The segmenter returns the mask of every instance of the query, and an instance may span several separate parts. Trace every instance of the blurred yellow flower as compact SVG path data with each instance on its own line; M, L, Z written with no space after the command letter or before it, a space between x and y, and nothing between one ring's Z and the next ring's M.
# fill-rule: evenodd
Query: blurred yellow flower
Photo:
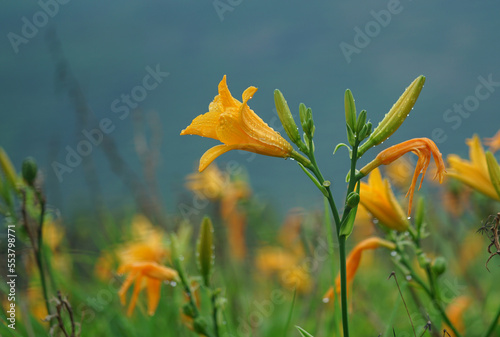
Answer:
M216 200L220 198L224 192L225 188L229 182L229 175L220 171L216 164L210 166L202 172L198 172L190 174L186 177L186 186L189 190L193 191L196 195L202 198L206 198L210 200Z
M389 228L400 231L404 231L408 229L409 225L408 219L394 195L391 189L389 181L386 179L383 180L379 169L375 168L370 174L368 178L368 183L361 182L360 191L360 204L365 207L368 211L384 225Z
M411 181L412 177L412 170L413 164L411 160L410 160L408 156L403 156L397 160L386 166L384 172L387 177L394 186L401 189L406 188Z
M470 161L465 160L454 154L449 155L447 159L450 166L450 169L447 175L456 179L495 200L500 200L500 198L495 189L492 183L489 173L485 153L478 136L474 135L472 139L467 139L466 143L469 147L469 153Z
M452 301L446 308L446 313L452 324L457 330L459 333L463 334L465 331L465 325L463 321L463 314L467 308L468 308L472 301L468 296L459 296ZM442 329L446 329L450 336L455 337L455 335L449 326L445 325Z
M195 118L189 126L181 132L181 135L197 135L212 138L220 141L224 144L213 147L204 153L200 160L199 171L203 171L211 162L219 156L231 150L239 149L270 156L289 158L293 150L292 146L278 133L270 127L257 115L249 108L247 104L257 90L254 86L250 87L245 90L242 95L242 103L233 98L227 86L225 74L217 89L219 93L210 104L208 112Z
M133 240L122 245L117 251L117 256L120 263L145 262L151 262L162 263L165 259L169 257L169 251L165 246L163 240L164 235L162 231L153 227L149 220L144 216L139 214L134 217L132 223L132 234Z
M312 282L306 266L301 264L303 256L298 256L295 252L286 250L279 247L268 247L260 249L258 252L255 261L257 268L261 274L266 276L277 275L281 284L286 287L291 288L295 288L300 293L306 293L311 290Z
M489 151L493 153L499 150L500 148L500 129L493 137L484 139L484 144L488 146L489 146Z
M422 176L418 190L421 186L427 169L430 163L431 157L433 157L437 167L436 174L434 178L438 178L440 183L442 182L446 171L442 156L434 142L427 138L415 138L390 147L379 153L375 159L360 170L361 173L366 176L370 172L377 167L381 165L387 165L393 162L408 152L413 152L418 156L418 160L414 172L410 187L406 196L409 196L408 217L411 213L413 195L419 175L422 174Z
M346 261L346 273L347 289L349 293L349 284L352 282L357 271L362 257L363 251L371 249L375 249L380 247L384 247L393 251L396 247L395 243L382 239L378 237L370 237L358 243L349 254ZM340 295L341 288L340 279L340 274L338 274L335 283L335 287L337 294L337 296ZM324 296L324 300L332 300L334 294L333 287L331 287Z
M178 279L178 275L176 271L170 268L158 264L154 262L136 262L123 264L119 267L118 272L120 274L128 273L127 278L118 292L122 304L126 305L126 297L127 291L134 281L135 284L127 312L127 316L131 316L135 307L139 293L143 287L146 287L148 302L148 314L153 315L158 305L160 297L161 283L163 281L173 281Z

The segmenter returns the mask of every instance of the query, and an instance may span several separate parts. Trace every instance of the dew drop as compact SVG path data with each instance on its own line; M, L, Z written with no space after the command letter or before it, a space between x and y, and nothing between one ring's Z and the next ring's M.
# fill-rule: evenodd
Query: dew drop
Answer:
M411 216L408 216L407 219L410 220L411 220Z
M394 257L395 256L397 255L397 252L395 251L393 251L389 254Z
M407 281L411 281L412 280L412 276L411 275L407 275L406 278Z
M322 302L325 303L329 303L330 301L330 299L325 297L325 298L322 299Z
M177 283L175 281L171 281L170 284L172 287L176 287Z

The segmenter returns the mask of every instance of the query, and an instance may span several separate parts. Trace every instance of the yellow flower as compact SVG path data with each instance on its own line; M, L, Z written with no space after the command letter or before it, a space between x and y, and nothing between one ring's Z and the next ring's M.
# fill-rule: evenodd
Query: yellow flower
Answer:
M227 173L222 173L218 168L216 164L210 166L204 171L200 173L198 172L190 174L187 177L186 187L195 193L198 197L206 198L211 200L215 200L220 199L222 195L229 182L229 177Z
M219 93L210 104L208 112L195 118L189 126L181 132L181 136L189 134L212 138L220 141L224 144L215 146L204 153L200 160L199 171L203 171L215 158L231 150L239 149L269 156L289 158L293 150L292 146L249 108L247 104L257 90L254 86L250 87L245 90L242 95L242 103L232 97L226 83L226 76L224 76L218 87Z
M447 174L449 176L455 178L476 190L495 200L500 200L500 198L493 185L489 173L485 153L478 136L474 135L472 139L468 139L466 142L469 147L469 153L470 161L462 159L458 156L453 154L446 157L451 168Z
M256 265L260 272L266 276L277 275L281 284L286 287L290 288L294 288L300 293L308 293L312 288L312 283L309 272L305 264L300 263L304 255L297 255L297 253L293 251L288 251L278 247L269 247L261 249L257 254L256 259Z
M384 225L389 228L400 231L404 231L408 229L409 225L408 219L394 195L387 179L383 180L379 169L377 168L371 172L368 179L368 183L361 182L360 191L360 203L376 218Z
M135 262L121 265L117 272L120 274L129 273L118 293L121 301L124 306L126 303L126 293L130 286L135 282L135 284L127 312L127 316L131 316L135 307L139 293L145 285L148 299L148 314L153 315L158 305L160 297L161 283L163 281L173 281L178 279L178 275L176 271L172 269L153 262Z
M349 254L346 261L346 280L349 289L349 284L352 282L360 264L363 251L371 249L375 249L380 247L384 247L388 249L393 250L397 247L395 244L389 241L384 240L378 237L370 237L358 243ZM341 290L340 277L339 273L335 281L337 295L339 295ZM333 299L333 293L334 295L333 287L331 287L324 296L324 301L325 299L329 300Z
M163 233L159 230L153 227L152 225L146 217L142 215L136 215L133 220L132 225L132 231L133 241L127 243L120 247L117 252L117 256L120 262L121 263L144 262L151 262L162 263L165 259L169 257L169 250L164 246L163 237Z
M488 146L489 146L489 150L493 153L500 149L500 129L493 137L484 139L484 144Z
M422 176L418 190L419 189L425 176L426 171L430 163L431 157L433 157L437 167L436 174L434 178L438 178L440 183L442 182L446 171L442 156L434 142L427 138L415 138L390 147L387 149L380 152L374 160L361 169L361 173L366 176L372 170L381 165L387 165L393 162L408 152L413 152L418 156L418 160L415 169L410 187L406 196L409 198L408 216L411 212L414 191L418 177L421 172Z
M403 189L410 184L412 177L412 170L413 164L411 160L406 156L402 156L400 159L386 166L384 171L385 175L395 187Z

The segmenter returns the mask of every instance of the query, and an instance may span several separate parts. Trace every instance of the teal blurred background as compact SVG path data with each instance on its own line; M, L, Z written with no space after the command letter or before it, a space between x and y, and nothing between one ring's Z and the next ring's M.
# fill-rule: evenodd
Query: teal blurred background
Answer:
M273 99L273 90L278 87L284 94L293 112L297 114L300 101L312 108L316 124L316 147L319 164L327 178L332 180L337 196L342 196L347 165L345 149L332 158L334 145L345 140L343 97L346 87L353 91L358 110L365 109L375 126L411 81L422 73L428 79L413 112L397 133L383 147L414 137L433 137L445 157L450 152L466 155L465 139L476 133L489 138L499 129L500 73L498 58L500 51L500 4L496 1L299 1L220 0L214 1L51 1L3 2L0 17L1 116L0 142L19 169L23 157L34 156L42 167L50 205L69 214L92 206L96 198L110 208L133 204L129 185L143 180L141 160L135 148L141 146L140 121L157 116L152 123L161 133L146 127L145 139L159 139L160 153L144 160L158 159L157 186L167 213L178 213L180 200L188 194L184 187L184 176L196 168L200 156L217 141L179 134L195 117L207 111L224 73L234 97L240 99L242 91L252 84L260 89L250 103L250 107L275 129L280 130ZM296 165L288 161L233 151L217 159L218 166L240 164L246 167L255 192L282 212L295 206L321 207L321 196ZM81 131L98 128L103 120L111 137L88 150L90 154L58 179L52 167L55 162L66 165L68 147L74 150L85 137ZM142 90L144 77L156 68L165 73L153 90ZM139 97L138 112L127 114L123 96L134 94ZM374 150L363 157L362 164L374 157ZM460 112L455 104L466 105Z

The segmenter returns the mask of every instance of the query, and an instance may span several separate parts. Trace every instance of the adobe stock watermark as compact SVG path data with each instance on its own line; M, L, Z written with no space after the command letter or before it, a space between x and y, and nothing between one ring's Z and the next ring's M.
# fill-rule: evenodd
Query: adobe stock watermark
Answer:
M97 127L90 130L83 129L81 133L83 137L74 148L69 145L65 147L66 152L64 162L52 161L51 166L59 182L62 183L64 174L73 172L82 162L84 158L89 156L93 151L97 147L103 142L105 136L110 134L116 129L116 125L111 118L104 117L97 123ZM146 99L149 93L158 87L170 73L161 71L159 63L154 68L150 66L145 66L146 74L143 78L141 84L134 86L129 93L121 94L119 98L113 100L110 105L110 109L120 121L127 118L132 110L138 107L140 103Z
M51 18L54 18L59 13L60 5L68 4L70 0L39 0L37 3L41 10L35 12L30 18L24 16L21 18L22 24L19 34L12 32L7 33L7 37L15 54L19 52L20 45L27 44L30 40L35 38L38 34L40 29L46 26Z
M486 78L482 75L477 77L478 84L476 86L472 94L464 98L462 102L458 103L454 103L452 107L444 111L442 117L444 122L453 130L460 128L464 120L468 119L472 113L478 110L482 101L487 100L495 92L496 88L500 87L500 82L493 79L493 74L489 74ZM445 142L448 138L445 128L439 127L433 129L431 135L432 140L437 144Z
M224 21L224 13L229 12L231 12L244 1L242 0L214 0L213 2L213 6L221 22Z
M377 11L372 10L370 13L374 20L370 20L364 25L363 29L358 26L353 27L355 33L352 44L342 41L339 46L348 64L352 62L352 54L360 54L362 50L366 48L371 42L375 38L381 33L382 29L387 27L390 23L394 15L400 14L403 10L400 0L389 0L385 9Z

